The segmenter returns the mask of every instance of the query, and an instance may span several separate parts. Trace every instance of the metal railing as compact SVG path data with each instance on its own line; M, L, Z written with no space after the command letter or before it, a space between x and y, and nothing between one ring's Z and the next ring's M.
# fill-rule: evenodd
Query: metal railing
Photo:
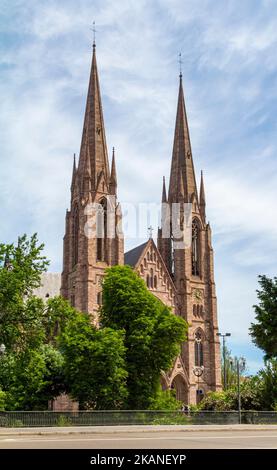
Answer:
M0 411L0 427L25 427L80 426L98 426L121 425L169 425L180 424L180 425L235 424L239 423L239 411L195 411L191 412L177 411L125 410L110 410L108 411ZM277 424L277 412L271 411L241 411L241 424Z

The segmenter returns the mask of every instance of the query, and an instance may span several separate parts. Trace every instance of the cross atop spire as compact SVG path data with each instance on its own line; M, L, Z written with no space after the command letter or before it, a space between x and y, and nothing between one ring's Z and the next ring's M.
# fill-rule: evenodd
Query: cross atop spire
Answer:
M92 29L93 33L93 48L97 47L96 46L96 33L97 31L95 27L95 21L93 21L93 25Z
M180 51L179 56L179 78L182 79L182 66L183 64L182 55Z

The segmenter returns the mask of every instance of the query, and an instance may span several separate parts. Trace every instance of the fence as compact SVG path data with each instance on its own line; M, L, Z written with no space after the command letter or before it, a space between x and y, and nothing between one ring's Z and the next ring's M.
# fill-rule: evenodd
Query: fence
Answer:
M216 412L212 411L199 411L189 412L177 411L123 410L114 410L112 411L70 411L66 412L48 411L30 411L0 412L0 427L28 427L61 426L81 426L126 425L159 425L164 424L168 425L181 424L185 425L230 424L235 424L239 423L239 413L235 411ZM272 411L241 411L241 424L277 424L277 412Z

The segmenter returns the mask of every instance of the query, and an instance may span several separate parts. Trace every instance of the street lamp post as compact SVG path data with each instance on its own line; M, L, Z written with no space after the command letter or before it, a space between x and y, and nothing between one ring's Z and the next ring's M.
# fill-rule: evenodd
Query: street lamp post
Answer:
M199 385L200 377L203 375L204 371L204 367L203 365L201 366L196 366L193 368L193 372L196 377L198 377L198 381L197 396L197 401L199 401Z
M225 391L226 389L227 383L227 379L226 362L226 353L225 338L231 336L231 333L227 333L223 334L221 333L217 333L217 337L218 336L223 338L223 365L224 371L223 378L224 378L223 385Z
M240 364L242 364L242 367L244 370L245 366L245 360L242 358L238 358L237 361L236 365L237 371L237 386L238 404L239 423L240 425L241 423L241 400L240 383ZM231 366L233 365L233 361L230 361Z

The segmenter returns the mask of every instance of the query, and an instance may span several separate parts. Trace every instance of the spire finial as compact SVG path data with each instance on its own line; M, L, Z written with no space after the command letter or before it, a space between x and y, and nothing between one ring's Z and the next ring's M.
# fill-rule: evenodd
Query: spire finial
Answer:
M183 62L182 59L182 55L180 51L179 56L179 73L180 71L179 76L179 78L182 79L182 66Z
M148 235L149 239L152 239L153 237L153 230L154 230L152 226L150 225L148 228Z
M92 29L93 33L93 48L97 47L96 46L96 33L97 31L95 27L95 21L93 21L93 25Z

